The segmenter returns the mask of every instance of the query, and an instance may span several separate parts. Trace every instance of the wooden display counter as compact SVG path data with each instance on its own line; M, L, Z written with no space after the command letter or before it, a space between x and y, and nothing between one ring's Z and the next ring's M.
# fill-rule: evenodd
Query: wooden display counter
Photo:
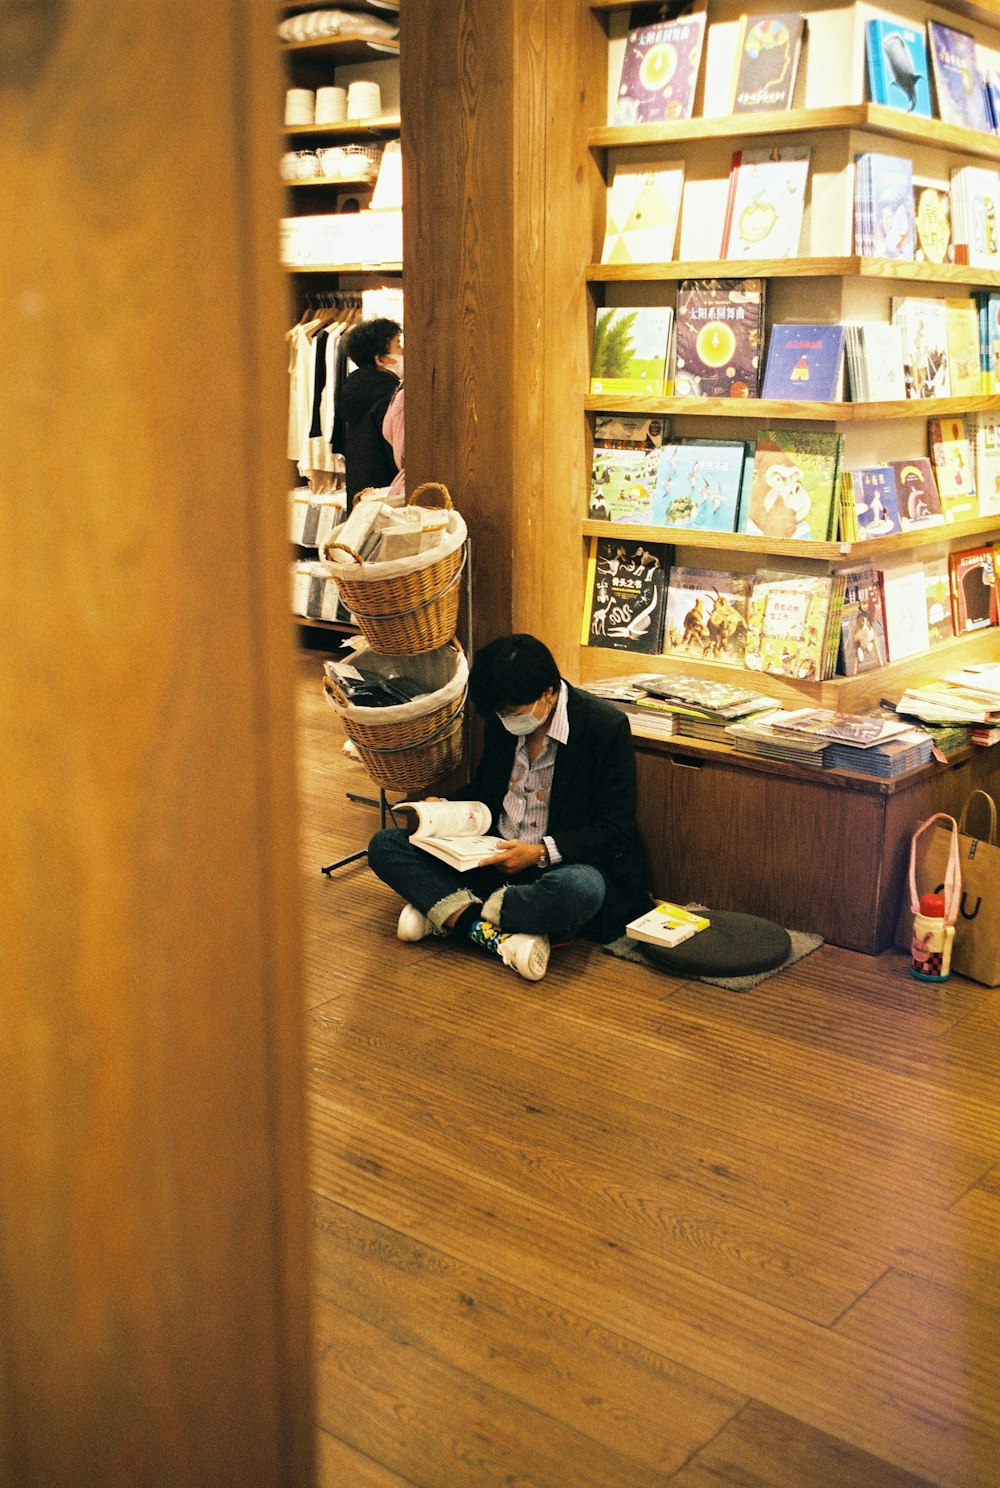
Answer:
M967 747L945 764L933 764L898 779L888 781L747 756L724 746L682 738L656 740L636 736L640 826L649 857L654 894L678 902L699 902L714 908L758 914L789 928L818 933L832 944L876 955L892 944L908 866L910 837L918 823L939 810L958 816L968 794L977 786L1000 796L1000 748Z

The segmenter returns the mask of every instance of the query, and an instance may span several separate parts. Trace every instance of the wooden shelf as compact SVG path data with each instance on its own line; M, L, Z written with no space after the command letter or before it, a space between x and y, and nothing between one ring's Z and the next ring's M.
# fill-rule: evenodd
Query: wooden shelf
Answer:
M399 40L374 41L366 37L354 35L342 35L302 41L282 43L282 51L292 57L298 57L310 61L316 60L336 66L375 61L399 56Z
M338 0L338 9L350 11L368 12L379 15L386 14L398 16L399 10L399 0ZM286 16L301 12L307 12L317 8L314 0L279 0L278 8L280 13Z
M399 112L395 112L358 120L346 120L335 123L293 126L284 126L283 133L289 139L350 139L358 137L393 135L398 134L401 126L401 118Z
M1000 269L974 268L970 266L851 256L819 258L684 261L644 264L590 264L585 271L585 278L592 282L638 281L645 282L705 278L801 278L856 277L967 286L1000 286Z
M744 140L749 135L791 135L856 130L1000 161L1000 137L944 123L939 119L917 118L877 104L863 103L816 109L795 109L751 115L737 115L625 126L599 126L588 131L588 144L592 147L667 145L674 150L689 142L703 140Z
M928 653L897 662L854 677L835 677L822 682L798 681L682 655L656 655L580 646L580 675L583 682L660 670L682 670L701 677L743 686L752 685L762 693L777 697L783 707L815 706L847 712L861 712L879 705L884 698L895 703L905 690L947 672L979 662L995 661L1000 640L1000 633L996 627L940 642Z
M648 413L708 417L746 418L766 425L776 420L806 420L845 425L861 422L910 419L964 414L968 412L1000 410L1000 395L986 395L940 399L916 399L864 403L750 399L651 397L634 395L592 394L584 398L584 409L591 412Z
M293 614L292 618L295 624L303 628L321 630L343 635L353 635L357 633L358 627L345 622L329 622Z
M999 513L964 523L935 525L879 538L855 542L828 541L822 542L758 537L742 533L710 531L651 524L634 524L589 518L583 521L582 530L585 537L614 537L626 542L664 542L676 547L708 549L715 551L757 554L767 558L782 557L803 559L842 567L847 562L865 562L939 546L957 547L971 539L1000 532Z
M316 177L281 181L284 186L292 189L321 187L328 188L355 188L362 186L373 188L376 180L370 175L354 177Z
M303 274L322 275L339 274L402 274L402 262L380 264L364 263L296 266L292 265L282 265L286 273L298 275Z
M996 25L998 19L996 7L988 0L936 0L936 9L969 19L982 21ZM610 13L631 9L635 0L589 0L589 9L595 13ZM306 9L311 7L305 5L301 5L295 8Z

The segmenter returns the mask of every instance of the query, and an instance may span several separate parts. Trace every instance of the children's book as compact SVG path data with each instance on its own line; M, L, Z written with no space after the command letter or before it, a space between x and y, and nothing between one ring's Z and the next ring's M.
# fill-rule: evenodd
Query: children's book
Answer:
M667 568L670 549L666 544L622 542L615 538L592 537L587 572L587 585L582 624L581 644L651 654L659 653L662 630Z
M850 322L845 325L845 345L852 401L903 401L906 397L906 389L902 345L902 334L899 326L883 322Z
M915 296L892 296L891 301L891 319L901 327L907 398L930 398L947 397L949 392L946 306L942 299L926 299Z
M887 536L902 531L895 478L890 465L857 468L851 471L855 500L855 508L859 541Z
M737 68L732 112L736 114L783 110L791 106L805 25L803 13L784 11L744 17L737 52Z
M908 158L869 151L857 159L855 174L855 248L860 255L910 260L914 257L915 235L912 163Z
M963 522L974 519L978 514L975 485L973 458L962 417L933 418L927 422L932 461L943 513L947 523Z
M978 267L995 268L1000 266L1000 173L985 166L966 165L952 170L950 190L953 256L956 263Z
M653 908L626 925L626 935L632 939L654 945L672 947L682 943L710 926L710 920L680 906L662 901Z
M944 263L950 259L951 229L950 194L949 187L943 183L919 184L914 182L914 224L916 244L915 257L917 261Z
M839 323L819 325L779 324L772 326L762 386L762 398L780 400L838 401L842 398L845 337L845 327Z
M887 651L880 576L874 565L862 565L843 572L845 591L840 623L840 649L838 669L842 675L851 676L867 672L887 664Z
M835 432L811 432L792 429L763 430L758 434L749 502L740 516L739 530L749 535L821 541L829 540L833 534L836 506L837 477L843 437Z
M758 396L763 328L764 281L759 279L709 280L681 280L677 291L675 396L753 398Z
M609 413L595 415L594 436L595 446L626 448L640 448L649 451L660 447L668 430L668 421L659 415Z
M591 386L591 393L662 395L666 373L673 316L672 307L645 306L628 308L605 306L596 311Z
M982 412L965 416L965 427L972 451L974 467L974 480L979 517L1000 515L1000 415L994 412Z
M923 559L929 640L932 648L941 641L952 639L954 632L951 612L950 591L950 575L947 556Z
M651 169L640 164L619 164L615 166L607 192L605 237L600 261L607 264L668 262L673 258L681 203L685 167L683 162L669 162Z
M952 618L955 634L960 635L998 625L998 604L996 584L994 550L990 544L950 553L949 564Z
M943 524L944 520L939 494L931 462L924 456L889 462L895 478L899 515L903 531L919 527Z
M613 121L614 125L629 125L691 118L707 18L704 11L675 19L655 20L648 24L631 24L626 41L616 106ZM642 8L635 8L630 17L630 24L642 13Z
M843 575L774 574L763 572L755 575L748 617L748 633L744 663L747 668L803 680L821 680L832 674L836 656L836 643L831 653L831 636L839 639L839 619L844 593Z
M926 604L924 571L920 563L891 566L882 569L882 589L889 662L899 661L907 657L926 653L930 646Z
M715 661L732 665L742 665L744 657L747 628L747 613L752 581L748 574L674 566L669 573L663 643L663 652L674 657Z
M795 257L798 253L810 156L809 146L738 150L732 157L727 204L723 226L720 257L727 260Z
M733 532L736 525L745 451L744 441L702 440L691 439L666 443L660 452L653 506L653 522L699 530Z
M945 298L950 397L978 396L981 390L979 323L977 306L971 297Z
M985 394L1000 393L1000 290L973 291L973 297L977 304L979 314L980 358L982 381L981 391Z
M647 523L653 521L653 504L657 467L660 455L659 448L603 446L595 444L592 458L589 515L594 519L616 522Z
M984 132L991 133L985 96L977 62L975 41L971 35L954 29L934 20L929 20L928 30L939 116L944 122Z
M872 19L866 23L866 55L870 97L872 102L922 117L932 117L927 52L923 31L894 20Z
M493 820L489 808L482 802L454 801L442 800L402 802L392 808L394 815L400 812L413 845L460 871L469 871L497 852L504 839L488 833Z

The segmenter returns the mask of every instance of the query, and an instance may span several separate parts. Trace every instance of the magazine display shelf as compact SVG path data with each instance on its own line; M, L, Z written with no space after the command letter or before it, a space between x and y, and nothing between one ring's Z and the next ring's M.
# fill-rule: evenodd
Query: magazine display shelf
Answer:
M1000 269L869 258L852 254L852 161L864 149L893 148L914 158L917 175L948 179L950 167L971 159L1000 169L1000 138L864 101L864 7L856 4L837 8L804 5L803 12L818 24L837 27L835 48L821 41L810 69L807 41L794 103L815 95L819 103L778 112L700 117L706 83L703 75L695 101L695 118L667 123L594 127L586 138L598 162L684 159L696 178L726 178L732 151L762 135L772 144L809 144L814 150L800 258L776 260L723 260L701 257L662 263L585 266L592 322L596 304L662 304L665 286L685 278L762 278L767 281L768 323L887 318L891 294L914 293L937 297L1000 283ZM853 403L589 395L582 402L589 416L602 412L669 414L672 432L745 439L763 427L831 428L844 433L846 465L860 465L924 452L928 418L1000 409L1000 396ZM1000 515L973 522L933 527L860 543L778 541L728 533L583 520L581 534L672 544L691 567L743 569L776 567L812 573L920 553L932 558L977 541L1000 539ZM939 670L997 657L1000 634L995 628L959 636L928 653L857 676L807 683L716 663L580 646L580 671L583 681L656 669L683 669L730 682L758 684L790 706L815 705L856 712ZM994 6L967 0L931 5L924 0L899 0L887 9L921 26L928 16L953 16L1000 49L1000 14ZM629 7L624 0L589 0L589 9L623 36ZM735 22L746 7L733 0L708 0L707 22ZM840 86L852 96L836 102L828 90ZM594 227L595 247L603 238L603 215Z
M283 125L282 136L286 148L291 150L399 138L402 121L398 106L399 40L375 41L351 34L305 41L279 43L289 86L316 87L333 81L334 69L338 69L336 81L348 84L354 75L372 76L373 65L382 86L383 103L390 92L389 106L376 116L319 124ZM292 288L292 306L297 317L313 289L359 289L372 279L401 277L404 265L399 261L363 261L283 266ZM291 215L336 209L331 205L339 191L359 192L373 188L374 177L358 175L285 181ZM341 636L356 634L356 628L350 624L292 615L303 645L336 647ZM353 0L349 9L391 22L398 21L398 0ZM318 8L309 0L280 0L276 7L277 20ZM343 68L355 68L353 73L340 73ZM300 556L304 549L292 548Z

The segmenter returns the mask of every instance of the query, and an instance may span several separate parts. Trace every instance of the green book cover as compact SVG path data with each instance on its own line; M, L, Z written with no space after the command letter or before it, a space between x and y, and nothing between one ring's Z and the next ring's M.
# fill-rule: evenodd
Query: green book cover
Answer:
M834 530L838 504L835 498L842 441L841 434L826 431L812 432L790 429L762 430L758 437L749 499L741 512L738 530L749 535L820 541L830 540Z
M591 394L626 394L659 397L663 395L673 314L672 307L600 307L596 313L591 385Z

